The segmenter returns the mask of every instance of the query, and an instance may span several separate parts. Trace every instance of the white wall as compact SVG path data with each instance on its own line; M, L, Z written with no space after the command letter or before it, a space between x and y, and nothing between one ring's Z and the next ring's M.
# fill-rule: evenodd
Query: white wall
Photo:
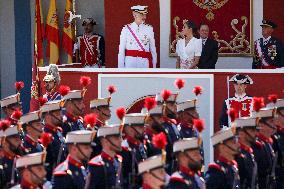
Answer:
M176 60L175 58L169 57L169 47L170 25L171 24L170 17L170 4L171 0L160 0L160 59L160 63L162 68L175 68L175 64ZM252 58L253 57L220 57L216 65L217 70L218 69L227 69L232 68L247 69L251 68ZM261 35L261 27L259 26L263 18L263 0L253 0L253 40L254 40L258 39Z
M0 74L1 80L1 98L12 94L16 92L15 91L13 87L16 79L15 46L15 38L14 15L14 0L5 1L1 0L0 1L0 58L1 76Z

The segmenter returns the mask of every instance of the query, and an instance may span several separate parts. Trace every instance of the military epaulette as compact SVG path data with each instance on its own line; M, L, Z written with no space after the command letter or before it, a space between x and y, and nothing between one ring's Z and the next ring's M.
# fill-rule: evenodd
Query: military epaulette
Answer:
M170 178L170 182L177 182L186 183L185 179L177 172L176 172L172 174Z
M60 164L54 169L53 174L55 176L64 176L70 174L68 175L72 175L72 173L68 168L68 163L65 161Z
M83 122L83 117L79 116L79 119L78 119L82 124Z
M208 165L208 169L214 169L221 172L225 173L226 172L225 168L215 163L212 163Z
M117 154L116 153L116 157L120 163L121 161L122 163L123 159L122 156Z
M256 147L259 147L257 148L262 149L264 145L263 144L263 143L257 140L256 139L255 145L256 143Z
M96 156L90 160L88 164L92 166L103 166L104 164L104 162L101 156L102 155L97 155L99 156Z
M128 152L132 150L130 148L126 146L122 146L122 150Z

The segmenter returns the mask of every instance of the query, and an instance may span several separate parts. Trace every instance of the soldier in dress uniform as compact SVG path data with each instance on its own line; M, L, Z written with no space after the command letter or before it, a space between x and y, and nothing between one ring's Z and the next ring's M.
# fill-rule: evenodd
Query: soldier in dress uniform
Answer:
M259 39L254 42L254 57L252 67L254 69L274 69L282 67L284 67L284 50L282 42L278 39L274 37L272 37L273 32L277 27L277 26L274 22L267 20L263 20L261 25L262 29L262 33L263 37Z
M140 162L138 165L138 171L139 175L141 175L143 180L142 189L150 189L161 188L165 188L166 180L166 173L164 169L165 163L165 157L162 155L158 155L150 157L144 161Z
M272 147L273 144L272 135L275 134L277 128L276 127L273 122L274 117L276 112L274 107L272 108L264 108L260 109L260 111L254 113L255 117L261 118L260 119L258 124L259 130L257 136L262 147L260 148L253 147L255 148L253 148L258 167L258 175L259 187L260 189L265 188L275 188L275 170L277 158L277 154L274 151Z
M166 93L165 90L160 94L157 94L156 97L158 104L163 104L163 120L162 124L164 129L165 134L168 136L168 143L166 148L167 154L167 165L166 170L169 175L171 175L175 170L174 160L174 156L172 152L173 145L175 141L181 139L181 135L177 127L177 120L176 122L177 114L177 110L176 101L178 94L179 93L171 93L167 99L163 98L166 96L164 94Z
M9 120L12 124L17 124L17 121L19 120L14 120L12 117L13 112L17 110L21 110L22 108L22 102L20 100L20 93L18 93L13 95L12 95L5 98L1 99L1 108L5 116L5 119Z
M1 186L5 189L16 184L19 179L18 178L17 172L15 170L15 164L16 156L18 156L24 154L24 152L22 146L22 141L21 141L19 133L20 129L19 127L14 125L10 125L10 123L6 123L7 128L1 128L5 130L3 130L2 144L3 150L3 156L0 161L1 165L0 166L3 170L3 175L1 176L2 178L0 185ZM3 124L2 122L1 125Z
M53 139L51 143L48 145L46 150L47 152L46 162L47 164L46 170L47 172L47 180L51 180L53 169L66 158L66 153L65 140L62 134L62 131L61 126L63 122L62 120L61 109L62 102L58 100L59 101L54 101L48 102L43 105L40 110L42 113L42 118L44 122L44 132L49 133L51 134Z
M105 126L98 129L97 137L100 138L102 146L102 153L89 161L89 169L88 167L89 173L87 179L85 189L97 189L116 188L120 188L122 180L122 157L117 153L120 153L122 149L121 144L122 141L121 136L121 132L122 128L121 125L114 125L110 126Z
M240 149L240 153L236 160L238 164L240 178L241 188L246 189L253 189L258 188L257 177L257 165L256 161L254 157L253 150L251 147L253 143L255 143L257 131L257 118L248 117L246 118L238 118L235 123L237 130L238 135L239 137Z
M157 60L157 56L154 36L153 27L149 25L145 24L146 18L148 11L148 6L143 6L138 5L130 8L133 12L134 22L130 24L125 25L122 30L120 36L120 41L118 59L118 68L156 68Z
M193 100L188 100L184 102L177 104L177 110L179 123L178 128L182 137L183 138L187 138L196 137L199 135L193 126L193 120L199 118L199 115L196 109L197 100L195 99Z
M276 178L276 188L279 189L284 188L284 99L278 99L274 105L274 103L270 104L273 107L277 107L277 115L274 119L274 124L277 128L277 132L273 137L274 142L273 145L274 150L278 153L278 158L275 172Z
M227 111L231 108L235 109L236 112L237 110L237 118L240 117L247 117L251 116L252 110L252 97L246 94L246 90L247 86L253 84L253 80L247 75L237 74L230 78L229 82L232 82L234 86L235 92L234 96L232 96L225 100L224 103L221 116L220 115L219 123L221 128L225 126L229 127L229 123Z
M24 147L27 151L27 153L32 153L41 152L43 151L43 147L41 145L38 141L43 131L43 124L41 121L41 115L40 111L34 111L36 112L31 112L26 114L21 117L20 122L22 126L25 136L23 140L23 145Z
M144 145L145 133L145 128L144 126L145 122L146 114L140 113L134 113L130 114L126 114L125 116L123 133L125 138L122 143L123 150L121 154L123 158L123 178L124 176L123 182L124 188L140 188L142 181L141 177L137 177L138 169L138 163L147 159L147 155L146 146Z
M34 153L23 156L18 158L16 162L16 167L18 170L21 177L21 179L20 184L16 185L10 189L38 189L43 188L50 189L51 187L45 183L46 171L44 165L45 167L45 163L46 153L44 152L37 152L39 153Z
M76 62L81 62L82 66L85 67L90 67L99 68L103 66L105 66L105 44L103 36L99 35L100 34L93 33L94 27L94 26L98 24L91 18L86 18L85 20L84 18L82 25L84 28L84 33L81 37L80 35L77 39L77 44L76 42L74 46L74 50L76 54Z
M87 176L87 173L85 168L86 164L89 160L92 150L91 145L95 132L91 131L85 131L74 131L67 133L66 140L67 147L69 152L67 159L56 167L53 173L52 185L54 189L69 189L73 188L80 189L84 189L85 184L85 180Z
M85 111L85 107L83 99L85 94L85 91L83 90L71 90L73 91L69 91L68 94L63 97L65 112L64 119L63 117L64 122L62 126L63 132L63 136L66 136L67 133L71 131L81 130L85 130L85 127L83 123L83 118Z
M46 75L45 76L43 80L44 84L44 85L46 92L43 96L45 98L49 101L57 100L61 100L62 96L60 94L57 90L58 85L60 84L60 80L61 80L57 66L54 64L50 64Z
M239 154L239 145L237 140L237 136L235 132L235 127L229 128L224 128L214 134L211 138L212 144L215 148L217 153L217 160L215 163L209 164L208 169L205 175L206 189L240 189L240 184L239 175L236 162L234 159L237 154Z
M198 174L198 173L202 166L202 156L200 152L201 143L201 138L195 137L191 138L188 138L179 140L174 143L173 150L177 158L178 166L178 170L171 175L169 184L168 184L167 188L170 189L186 189L190 188L195 189L201 189L205 188L205 183L203 179Z
M90 106L91 112L95 113L97 116L96 123L93 129L96 131L101 127L104 126L111 117L110 103L111 99L112 98L108 97L106 98L98 98L91 101L90 102ZM95 137L94 141L92 143L93 151L91 157L94 157L100 154L102 149L99 138Z

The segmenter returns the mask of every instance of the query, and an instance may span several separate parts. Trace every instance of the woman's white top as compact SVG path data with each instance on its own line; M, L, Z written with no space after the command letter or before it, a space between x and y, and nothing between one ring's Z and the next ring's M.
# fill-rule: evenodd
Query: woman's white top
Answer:
M194 37L188 42L187 46L185 43L185 39L182 39L178 40L176 47L176 52L177 54L180 58L180 66L185 69L190 67L193 62L195 56L196 57L200 57L202 52L202 40Z

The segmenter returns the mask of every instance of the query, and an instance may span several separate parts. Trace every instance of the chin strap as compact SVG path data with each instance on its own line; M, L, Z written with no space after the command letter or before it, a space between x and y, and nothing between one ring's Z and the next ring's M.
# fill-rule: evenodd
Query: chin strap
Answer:
M89 156L88 158L82 151L78 144L74 145L76 146L78 150L83 156L86 160L87 162L89 160Z
M63 121L55 116L53 113L48 114L56 120L60 122L60 124L63 124Z
M162 179L156 175L156 174L151 171L149 173L154 177L160 181L164 183L165 183L165 179L166 178Z
M110 145L112 145L119 151L122 149L120 148L109 139L108 138L104 138L110 143L112 144Z
M224 145L232 151L238 154L239 154L239 151L233 148L225 143L222 144Z
M45 178L41 178L36 174L32 171L30 167L27 168L31 173L32 174L42 183L40 184L44 184L46 181L46 179Z
M103 113L101 114L103 115L107 117L108 118L112 116L109 114L104 113L101 109L98 108L99 112Z

